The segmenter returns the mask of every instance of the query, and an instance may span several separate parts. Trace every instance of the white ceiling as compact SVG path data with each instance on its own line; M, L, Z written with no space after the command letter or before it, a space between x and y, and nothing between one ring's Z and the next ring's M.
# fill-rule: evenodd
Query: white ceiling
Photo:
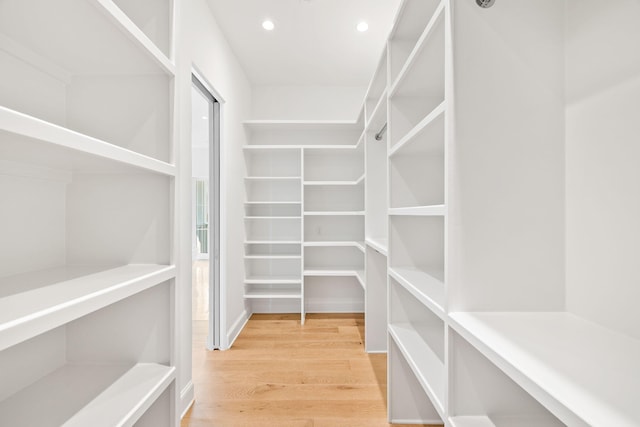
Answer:
M208 0L217 21L245 70L250 81L255 85L300 85L367 86L374 72L401 0ZM263 29L261 24L267 18L275 22L275 30L268 32ZM365 20L369 25L369 31L362 33L356 31L356 24Z

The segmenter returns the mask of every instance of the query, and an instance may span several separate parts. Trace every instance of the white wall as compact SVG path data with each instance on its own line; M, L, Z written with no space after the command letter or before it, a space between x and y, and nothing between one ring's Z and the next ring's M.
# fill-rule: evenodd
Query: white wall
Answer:
M454 142L449 148L450 195L448 199L450 230L450 273L449 282L451 310L530 311L562 310L565 306L564 213L564 4L556 0L507 0L490 9L479 8L473 1L453 2L453 35L455 94L449 94L455 102Z
M317 86L253 86L253 98L252 119L263 120L271 119L290 120L355 120L359 114L365 95L366 87Z
M244 234L243 213L244 191L243 185L244 167L242 147L246 142L245 134L241 122L249 118L251 102L251 88L240 65L223 36L205 0L187 0L180 2L177 51L178 73L178 99L180 123L179 136L180 145L178 155L180 170L179 233L179 312L183 316L179 320L178 343L180 364L178 387L181 393L179 411L183 412L193 397L191 382L192 357L191 330L191 159L190 151L191 141L191 73L193 65L226 101L223 106L222 139L222 218L221 229L229 238L223 241L222 252L227 255L223 262L223 279L228 291L221 297L225 316L223 320L223 340L228 342L235 332L229 329L242 324L246 315L243 293L244 268L242 243Z
M617 0L604 2L592 0L568 0L567 53L566 167L567 263L567 307L571 311L640 339L640 312L636 308L640 297L640 270L638 256L640 249L640 27L640 3L636 0Z

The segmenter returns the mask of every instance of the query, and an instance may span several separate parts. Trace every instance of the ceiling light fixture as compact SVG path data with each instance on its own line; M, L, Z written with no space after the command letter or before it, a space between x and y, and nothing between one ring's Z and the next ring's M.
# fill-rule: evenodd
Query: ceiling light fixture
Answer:
M265 20L262 24L262 26L265 30L270 31L272 31L275 27L274 23L270 20Z
M356 27L359 32L365 32L367 31L369 27L367 23L363 21L358 24L357 27Z

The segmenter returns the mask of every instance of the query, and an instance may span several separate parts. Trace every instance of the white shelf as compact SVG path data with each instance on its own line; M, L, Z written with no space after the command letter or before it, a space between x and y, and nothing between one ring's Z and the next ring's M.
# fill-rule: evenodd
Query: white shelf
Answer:
M306 216L363 216L365 215L364 211L330 211L325 212L319 211L308 211L303 213Z
M157 364L115 365L67 365L57 370L0 403L0 425L16 427L46 426L87 427L133 426L175 378L175 368Z
M271 131L275 130L292 131L298 130L307 131L321 130L325 131L328 130L347 131L360 129L360 125L355 121L348 121L302 120L248 120L243 123L246 127L252 130L267 130Z
M302 279L298 276L286 275L288 276L253 276L247 277L244 281L245 284L302 284Z
M175 66L169 59L149 38L115 3L111 0L96 0L99 5L102 6L107 15L125 35L131 39L140 47L142 51L163 68L166 73L172 76L175 75Z
M489 417L483 416L457 416L455 417L451 417L449 420L452 427L496 427Z
M444 216L446 212L445 205L433 205L431 206L420 206L414 207L394 208L390 208L388 211L389 215L396 216Z
M101 271L95 270L86 274L86 267L75 268L70 267L47 270L5 278L0 283L0 351L88 314L175 277L176 271L175 266L157 265L126 265ZM9 295L5 292L18 292Z
M299 176L287 177L265 176L258 177L256 176L251 176L249 177L245 177L245 180L252 181L297 181L301 179L301 177Z
M365 249L361 242L349 241L308 241L304 243L303 247L354 247L364 253Z
M440 19L443 19L444 11L444 3L441 2L434 13L421 36L420 37L394 82L392 82L389 92L389 98L394 97L403 81L411 71L418 58L423 50L429 42L432 36L434 31L437 27Z
M139 169L155 173L171 176L175 176L175 166L170 164L126 149L74 131L4 107L0 107L0 145L3 149L3 160L10 160L75 172L94 172L98 171L115 172L122 170L122 166ZM6 139L3 135L11 136Z
M246 200L245 205L299 205L302 203L299 201L247 201Z
M15 22L15 17L26 16L36 7L45 16L56 14L60 19L45 21L35 27L31 25L7 25L6 20L1 23L7 38L14 42L16 46L20 45L20 53L31 52L43 52L38 54L43 59L38 66L55 61L55 71L61 71L69 78L73 75L165 74L173 77L175 74L174 65L137 26L110 0L96 0L85 4L71 1L53 3L46 1L29 1L17 2L3 8L3 14ZM101 48L90 50L89 46L98 46ZM61 73L55 73L58 78Z
M243 243L246 244L270 244L268 245L277 244L302 244L302 242L298 240L248 240Z
M305 269L303 274L307 277L355 277L359 282L364 289L365 284L364 277L364 270L358 269L351 269L344 267L324 267L326 268L321 268Z
M353 145L354 144L334 145L309 145L301 146L307 151L314 151L318 152L325 151L334 151L353 150L357 150L360 146L360 139L357 144Z
M582 425L628 427L640 425L640 407L637 400L640 395L640 341L565 312L548 312L544 313L451 313L451 326L489 359L567 425Z
M355 186L360 184L364 182L365 176L363 175L356 180L352 181L304 181L304 186Z
M443 280L444 274L442 271L432 271L428 272L412 267L391 267L388 274L396 280L416 298L442 319L444 319L444 284Z
M437 356L416 330L408 323L389 324L388 329L390 335L393 339L427 395L428 395L442 419L445 419L444 410L445 371L444 364Z
M255 151L264 150L268 151L275 150L291 150L291 151L295 150L299 151L304 146L300 145L277 145L269 144L259 145L247 145L243 146L243 150L250 151Z
M280 289L276 290L267 290L245 291L244 298L249 299L301 299L302 297L301 292L292 292L291 290Z
M297 219L301 219L301 216L245 216L245 220L280 220Z
M388 256L388 239L386 238L366 238L365 243L372 248L378 252L385 256Z
M245 255L244 258L249 260L254 259L264 259L266 260L271 259L302 259L301 255Z
M425 131L429 131L437 121L444 118L444 114L446 110L446 101L444 101L435 108L405 135L395 144L390 148L388 156L392 157L401 152L405 154L413 154L413 152L410 148L417 139L418 136L422 135ZM444 135L432 138L433 141L442 143Z

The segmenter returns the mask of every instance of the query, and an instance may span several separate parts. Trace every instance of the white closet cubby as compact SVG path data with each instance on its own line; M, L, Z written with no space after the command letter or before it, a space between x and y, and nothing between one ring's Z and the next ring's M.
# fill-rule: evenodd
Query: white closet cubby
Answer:
M168 1L123 2L107 0L9 1L0 4L0 66L5 74L0 86L0 190L5 208L0 211L0 259L0 387L0 424L13 426L104 425L177 426L175 322L177 318L173 238L176 169L173 162L174 72L172 52L174 2Z
M245 182L247 198L245 209L246 238L245 245L245 261L247 276L245 283L245 298L250 299L252 312L300 312L303 323L306 311L349 311L349 307L361 308L364 282L364 174L363 123L361 119L355 122L260 120L246 121L245 125L250 135L250 144L244 147L247 170Z

